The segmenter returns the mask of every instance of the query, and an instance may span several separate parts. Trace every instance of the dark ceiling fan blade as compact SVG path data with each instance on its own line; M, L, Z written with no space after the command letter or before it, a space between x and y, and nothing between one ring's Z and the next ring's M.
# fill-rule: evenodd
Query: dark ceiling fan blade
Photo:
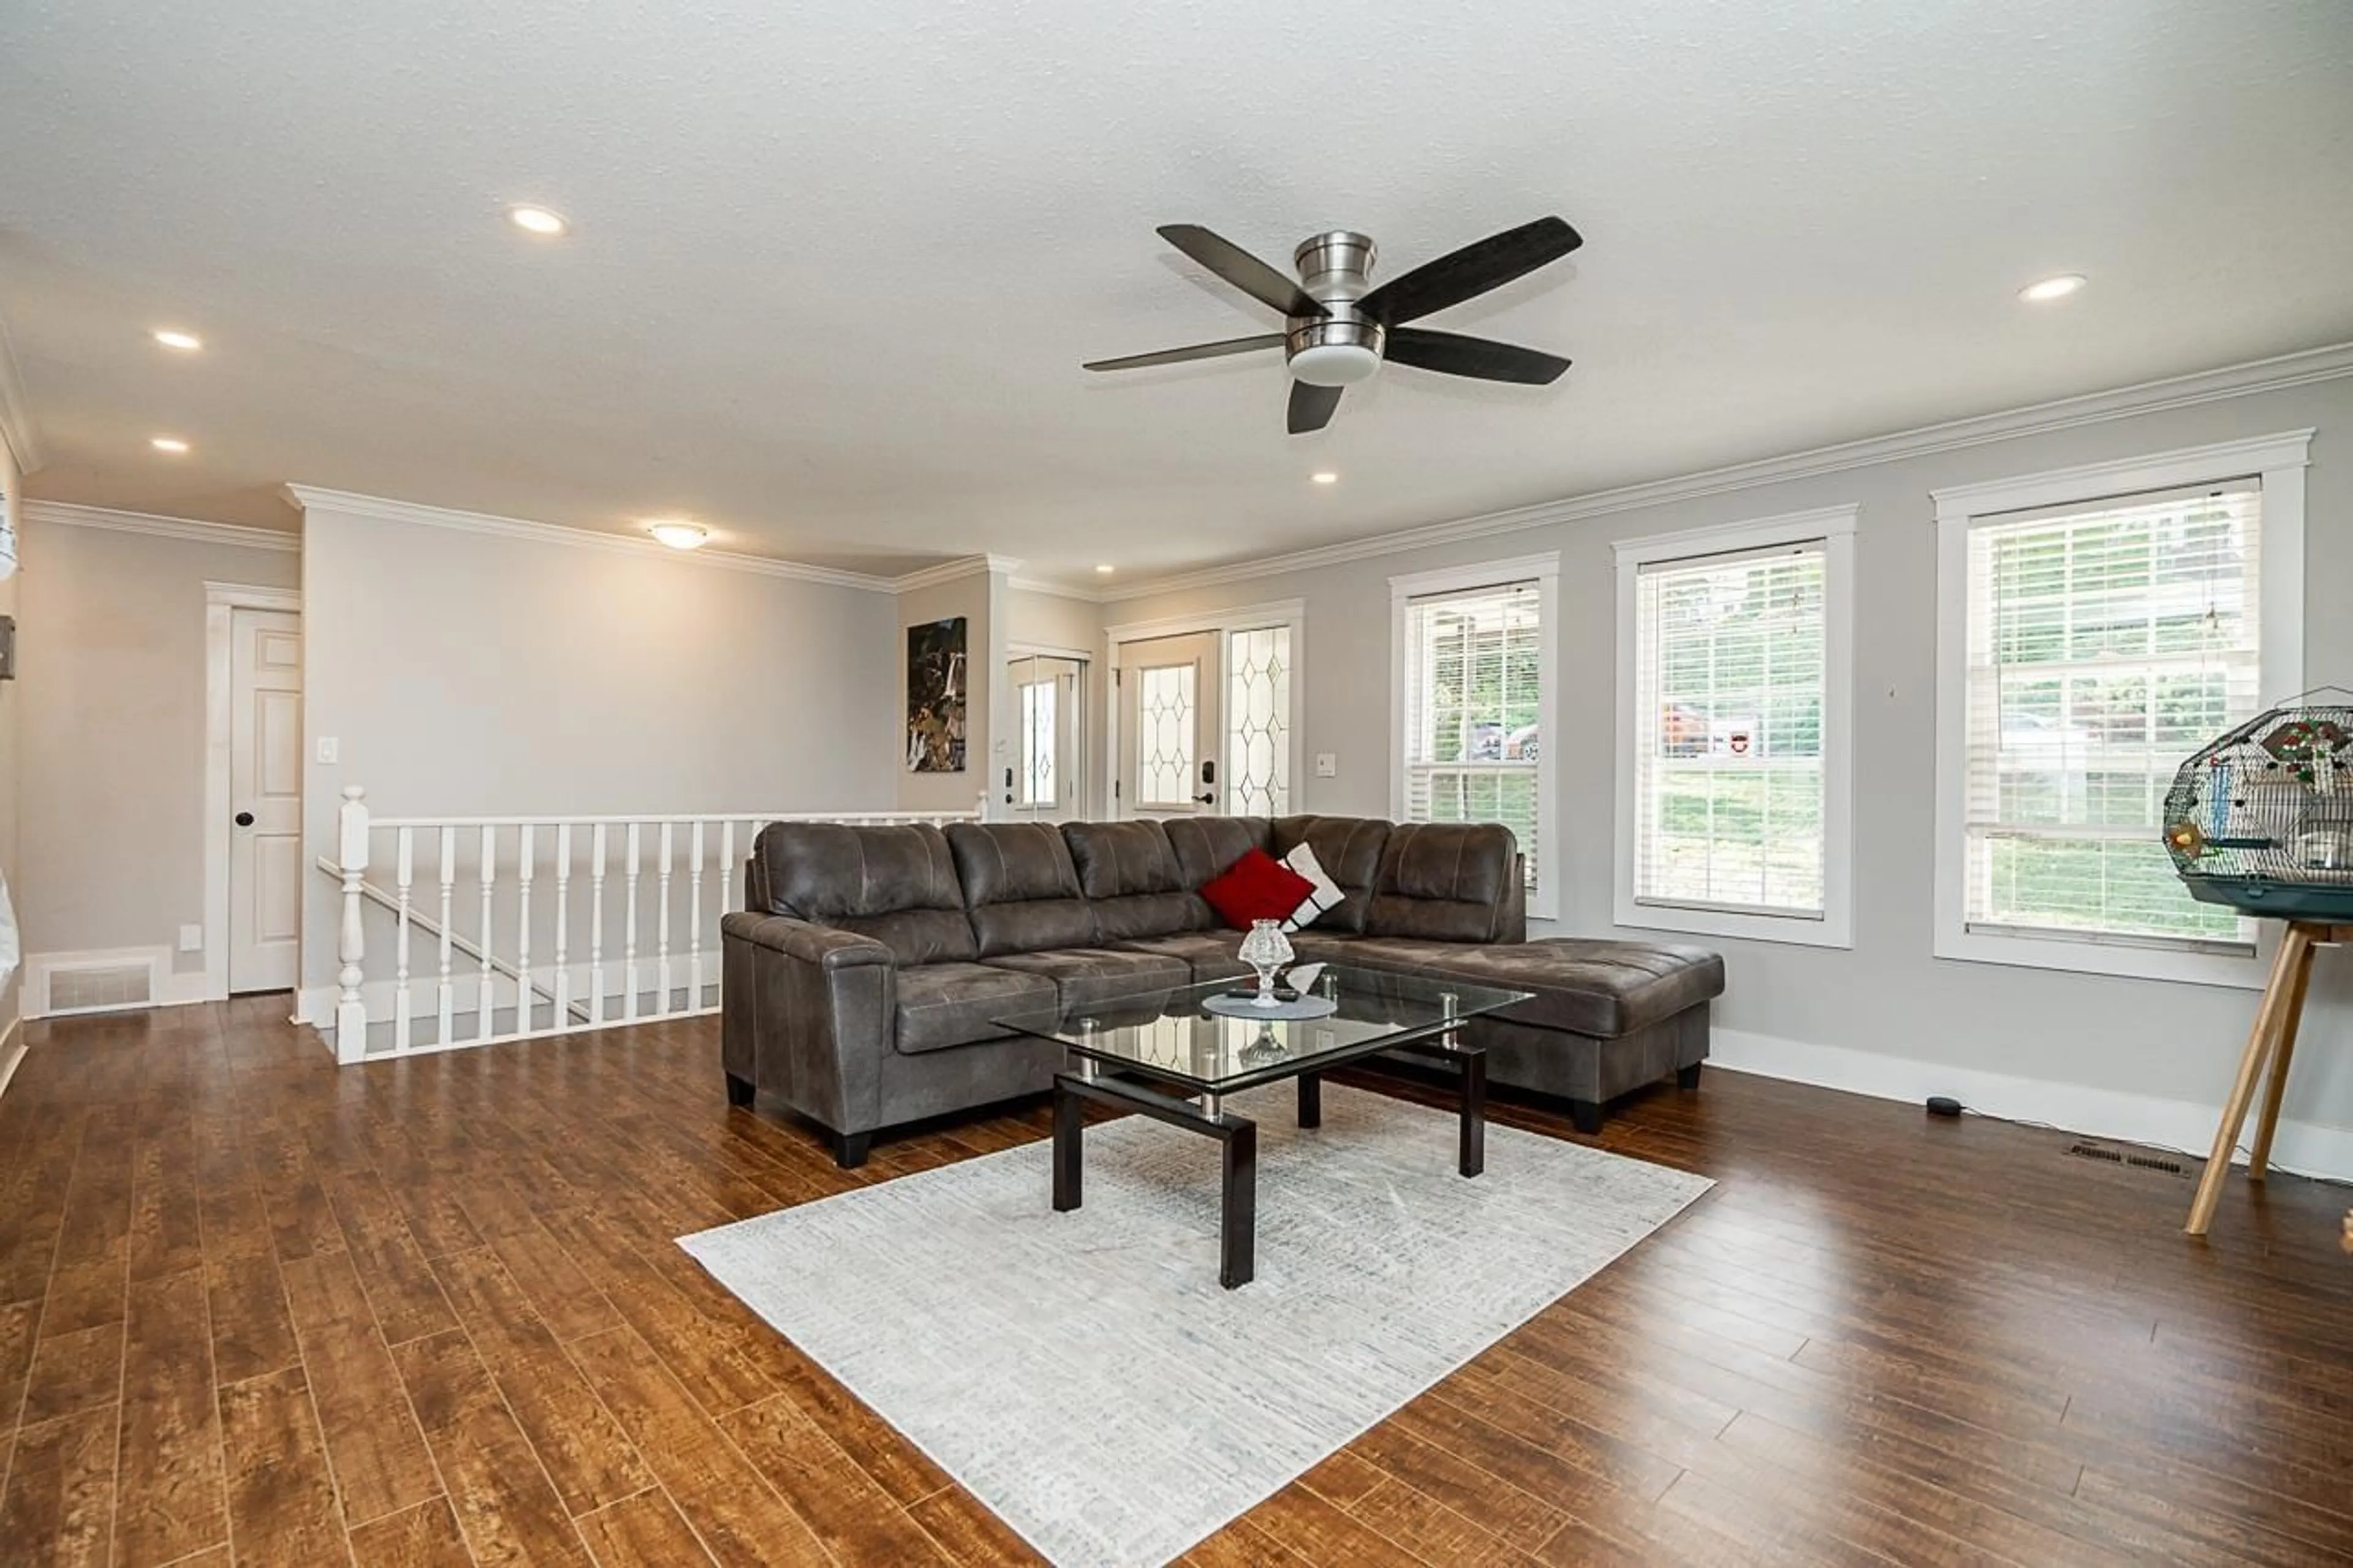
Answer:
M1403 326L1389 329L1385 343L1388 361L1452 375L1529 384L1549 384L1570 368L1570 360L1528 348L1465 335Z
M1087 363L1082 367L1091 372L1113 371L1195 361L1282 346L1286 339L1282 333L1269 333Z
M1365 295L1358 302L1358 310L1387 326L1409 321L1481 295L1571 253L1582 244L1581 237L1563 218L1550 216L1488 237L1405 273Z
M1203 226L1183 224L1162 226L1156 231L1169 243L1235 287L1287 316L1328 316L1327 308L1305 295L1296 280Z
M1344 389L1294 381L1292 385L1287 414L1287 427L1290 434L1310 433L1324 428L1329 422L1339 403Z

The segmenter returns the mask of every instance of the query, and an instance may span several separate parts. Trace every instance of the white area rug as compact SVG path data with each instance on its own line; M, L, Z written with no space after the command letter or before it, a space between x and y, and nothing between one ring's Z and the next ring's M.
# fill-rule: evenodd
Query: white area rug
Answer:
M1708 1189L1706 1179L1491 1123L1483 1176L1458 1176L1452 1114L1327 1084L1320 1131L1295 1128L1295 1089L1284 1083L1228 1100L1260 1124L1256 1280L1230 1292L1217 1284L1219 1149L1215 1141L1134 1116L1089 1129L1081 1211L1052 1213L1046 1141L681 1238L685 1250L1051 1560L1087 1566L1164 1563L1310 1468L1602 1268Z

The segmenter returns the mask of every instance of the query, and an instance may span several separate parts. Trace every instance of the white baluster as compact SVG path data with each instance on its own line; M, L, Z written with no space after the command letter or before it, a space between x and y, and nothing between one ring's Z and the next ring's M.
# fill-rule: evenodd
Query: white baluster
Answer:
M627 826L625 878L624 1022L635 1022L638 1012L638 984L637 973L638 891L641 835L639 823L632 821Z
M665 1016L671 1011L671 985L670 939L671 922L670 900L673 841L672 823L666 820L660 823L659 839L659 863L658 883L659 899L657 921L657 973L659 990L656 1016Z
M438 833L438 972L437 990L437 1044L447 1046L452 1038L455 988L453 977L453 897L456 864L456 829L445 826Z
M413 879L413 829L405 826L396 830L396 920L394 1049L406 1051L411 1042L412 1004L409 990L411 953L411 890Z
M591 828L591 974L590 1023L600 1026L606 1018L606 989L603 959L604 933L604 885L607 861L607 825L598 821Z
M492 927L492 901L495 857L495 829L485 825L480 831L480 961L476 1037L477 1041L489 1040L493 1029L495 1005L492 962L493 941Z
M342 872L343 905L338 945L339 993L336 1012L336 1054L340 1065L362 1060L366 1049L366 1013L361 987L364 982L364 938L362 918L363 888L369 859L369 816L362 785L346 785L339 813L339 865Z
M687 1010L692 1012L702 1008L704 977L704 963L702 945L702 896L704 853L704 824L698 818L691 825L690 837L690 904L689 908L690 984Z
M519 885L518 955L516 963L517 1035L530 1035L533 1022L533 987L531 967L531 889L533 872L534 847L534 825L525 824L519 828L518 881Z
M568 888L571 855L571 824L558 824L556 831L555 903L554 938L554 974L552 1026L559 1031L570 1026L567 951L568 918Z
M734 852L735 822L731 818L722 823L719 855L720 889L719 908L723 919L732 901L737 873ZM715 988L723 1002L724 967L723 957L715 978Z

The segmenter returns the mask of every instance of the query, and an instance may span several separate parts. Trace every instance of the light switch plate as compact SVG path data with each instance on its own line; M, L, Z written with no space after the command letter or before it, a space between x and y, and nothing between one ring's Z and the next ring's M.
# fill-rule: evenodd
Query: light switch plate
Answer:
M339 762L339 742L337 737L318 737L315 754L317 763L323 765L333 765Z
M179 927L178 946L179 952L191 953L203 952L204 946L204 930L200 924L184 924Z
M1336 776L1336 753L1320 752L1314 755L1314 776L1328 778Z

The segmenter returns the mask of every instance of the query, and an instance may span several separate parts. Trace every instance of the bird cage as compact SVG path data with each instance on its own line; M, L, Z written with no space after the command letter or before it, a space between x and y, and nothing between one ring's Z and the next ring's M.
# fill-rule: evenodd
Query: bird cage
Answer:
M2178 872L2193 897L2259 917L2330 923L2353 922L2353 691L2340 703L2316 702L2316 691L2263 713L2207 745L2180 765L2164 805L2164 837Z

